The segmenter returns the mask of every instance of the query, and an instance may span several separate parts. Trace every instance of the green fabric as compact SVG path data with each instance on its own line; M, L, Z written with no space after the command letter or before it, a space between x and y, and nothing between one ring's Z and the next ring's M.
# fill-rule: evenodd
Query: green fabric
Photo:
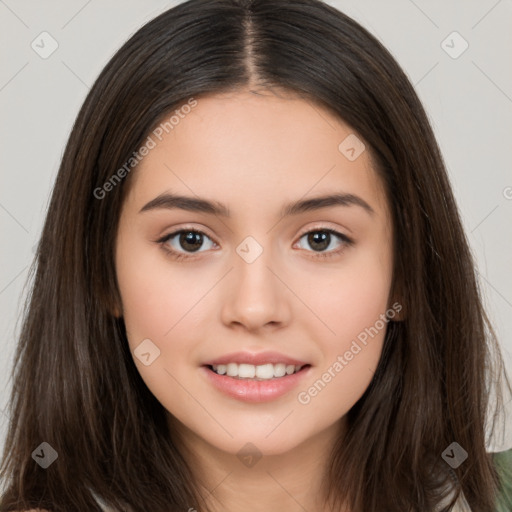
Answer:
M497 509L496 512L512 512L512 449L506 451L494 453L492 455L493 460L500 477L501 486Z

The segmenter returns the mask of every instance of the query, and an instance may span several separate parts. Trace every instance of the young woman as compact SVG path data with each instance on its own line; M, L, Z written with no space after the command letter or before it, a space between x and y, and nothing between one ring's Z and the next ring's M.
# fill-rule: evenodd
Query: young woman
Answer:
M1 471L5 487L0 510L101 511L288 511L335 512L471 510L477 512L511 509L510 453L498 456L486 452L502 404L500 381L505 375L498 345L481 305L473 264L439 149L424 111L408 79L384 47L362 27L335 9L315 0L191 0L172 8L139 30L114 56L99 77L81 109L67 145L38 248L35 275L16 358L10 425ZM499 391L496 401L488 398L491 384Z

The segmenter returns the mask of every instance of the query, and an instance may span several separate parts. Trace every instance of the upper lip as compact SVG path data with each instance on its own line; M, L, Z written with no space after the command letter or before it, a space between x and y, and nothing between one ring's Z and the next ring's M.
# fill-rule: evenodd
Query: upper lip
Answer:
M233 363L244 364L250 364L256 366L266 364L278 364L280 363L288 365L303 366L309 364L296 358L292 358L280 353L270 351L255 353L240 351L224 355L220 357L211 360L204 363L205 366Z

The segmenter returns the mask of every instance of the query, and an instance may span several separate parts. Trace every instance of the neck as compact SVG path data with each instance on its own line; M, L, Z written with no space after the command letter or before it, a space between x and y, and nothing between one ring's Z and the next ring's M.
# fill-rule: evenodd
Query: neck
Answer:
M241 448L232 453L221 450L202 439L173 419L171 432L178 430L190 466L204 490L204 496L210 512L268 512L268 510L279 510L283 512L303 512L307 510L318 512L334 512L325 502L324 489L322 485L325 481L327 463L338 435L345 427L345 423L336 423L287 452L266 455L253 445L241 440L239 444ZM348 507L335 512L349 512Z

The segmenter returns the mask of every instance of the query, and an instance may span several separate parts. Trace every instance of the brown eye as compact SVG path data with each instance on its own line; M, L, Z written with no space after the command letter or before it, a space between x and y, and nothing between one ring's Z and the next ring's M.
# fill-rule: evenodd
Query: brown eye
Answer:
M169 252L181 255L186 255L187 253L204 252L199 250L204 246L207 240L210 246L207 245L206 249L210 249L214 246L214 242L204 233L200 231L187 229L183 229L169 234L157 241L162 244Z
M312 232L307 235L307 240L309 245L315 250L323 251L330 245L331 237L330 233L323 231L318 231L316 232Z
M321 253L325 252L329 254L333 253L337 253L346 246L352 244L352 241L344 235L333 230L327 229L317 229L304 234L301 239L306 239L307 245L315 252ZM331 250L326 251L330 246ZM336 244L336 239L338 239L338 244Z
M179 243L182 248L186 250L195 252L199 249L203 242L202 234L198 232L190 231L186 231L188 232L182 231L179 236Z

